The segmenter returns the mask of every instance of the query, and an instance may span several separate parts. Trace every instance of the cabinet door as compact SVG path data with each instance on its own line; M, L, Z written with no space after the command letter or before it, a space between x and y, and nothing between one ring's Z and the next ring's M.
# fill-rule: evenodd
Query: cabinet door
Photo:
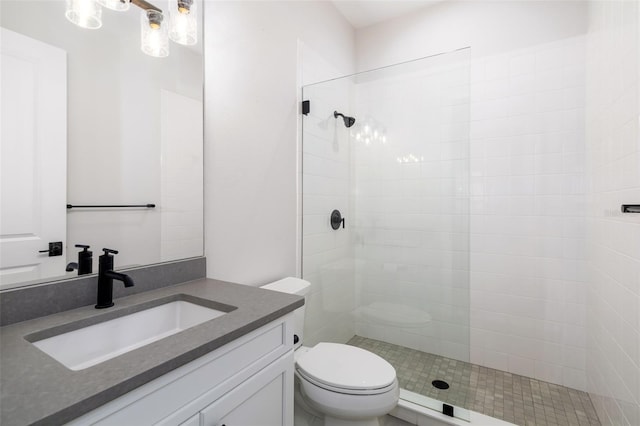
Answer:
M201 411L201 426L277 426L292 425L292 400L290 391L293 387L293 369L292 354L279 359L234 389L226 395Z

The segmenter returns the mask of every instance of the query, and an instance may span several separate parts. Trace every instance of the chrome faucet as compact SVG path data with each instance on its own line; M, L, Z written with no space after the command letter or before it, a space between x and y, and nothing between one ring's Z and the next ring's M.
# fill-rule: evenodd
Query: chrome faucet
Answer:
M125 287L130 287L134 286L133 280L127 275L113 271L114 262L114 258L112 254L118 254L118 251L106 248L103 248L104 254L99 257L99 271L98 282L97 303L95 306L96 309L101 309L110 307L114 305L113 300L113 279L123 282Z

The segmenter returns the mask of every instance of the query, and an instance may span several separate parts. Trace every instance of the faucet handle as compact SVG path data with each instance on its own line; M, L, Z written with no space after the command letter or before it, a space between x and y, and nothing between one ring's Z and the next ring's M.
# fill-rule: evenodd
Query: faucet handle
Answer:
M90 246L89 245L75 244L75 247L80 248L86 249L85 250L90 248Z
M104 255L114 254L118 254L119 252L116 250L111 249L107 248L103 248Z

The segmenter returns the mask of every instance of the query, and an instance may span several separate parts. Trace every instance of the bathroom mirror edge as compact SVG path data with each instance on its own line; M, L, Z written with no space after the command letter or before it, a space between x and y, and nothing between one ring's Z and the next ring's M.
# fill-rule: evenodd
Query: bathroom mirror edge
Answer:
M97 260L103 246L118 249L121 253L116 259L116 270L132 270L202 257L204 253L203 228L204 182L203 178L204 162L203 150L204 130L203 126L204 72L203 2L198 2L198 42L196 46L184 47L171 42L171 55L167 58L150 58L140 51L138 9L127 12L135 15L135 19L104 9L103 15L104 25L100 30L86 30L78 28L64 18L64 1L53 2L44 1L22 2L9 0L2 2L1 27L16 31L12 6L21 3L34 7L56 3L62 6L58 17L40 10L41 17L65 26L61 32L68 33L75 31L84 37L74 37L67 49L68 74L67 109L68 159L66 203L88 204L154 202L158 207L152 212L121 209L119 220L105 225L104 218L113 215L113 211L66 211L67 232L62 257L66 264L77 261L76 244L90 244L93 252L93 271L97 272ZM79 79L77 70L80 59L73 54L97 47L80 46L84 38L93 43L97 37L114 39L114 32L123 36L114 43L120 51L118 59L134 61L118 63L112 69L100 69L101 74L118 67L120 87L104 87L103 92L89 94L92 104L104 92L121 92L117 109L111 117L96 116L109 127L118 128L120 133L109 141L119 149L120 161L109 166L114 173L105 177L99 168L92 170L91 163L72 170L74 159L91 157L92 147L87 147L88 135L73 127L78 120L73 113L79 108L71 105L79 100L79 94L73 88L73 79ZM199 103L196 116L199 126L193 130L199 137L198 144L190 154L197 167L198 182L190 191L191 202L179 202L191 209L188 220L184 220L186 214L176 220L176 209L163 209L162 190L174 183L162 169L169 158L179 160L175 154L179 146L169 146L165 152L156 152L152 159L143 164L154 163L151 173L154 177L140 185L141 192L151 188L154 195L138 198L127 186L147 174L148 169L133 171L139 160L136 154L144 153L151 143L157 151L164 149L166 122L162 120L161 111L170 102L165 98L176 95ZM141 79L153 74L176 74L177 70L188 76L198 76L190 81L176 79L168 84L166 79L154 92L153 103L151 98L127 99L127 93L141 93L135 90L140 85L131 69L126 66L136 67ZM65 275L64 268L60 274L13 282L0 278L0 294L18 289L36 287L98 275L94 273L80 276L74 271ZM154 134L147 138L147 146L134 146L141 134L138 127L127 133L127 126L140 117L130 113L131 108L137 111L154 111ZM129 247L127 238L134 239L140 235L129 231L139 225L139 230L148 231L152 227L141 224L153 215L153 237L138 240L154 246L155 254L151 257L140 244ZM189 249L177 254L178 250L172 250L180 241L176 238L181 224L189 225L194 238ZM172 232L176 243L161 249L161 232L167 235ZM185 68L186 61L176 64L183 57L196 58L197 67ZM85 238L81 231L101 229L102 235ZM78 187L78 176L98 176ZM165 214L175 221L163 229L162 218ZM102 198L98 197L106 192L105 183L116 189ZM42 41L59 48L60 39ZM32 34L27 32L26 36L37 40L43 38L41 34ZM94 79L112 81L102 75L93 75ZM117 233L124 243L113 242ZM82 142L83 152L73 151ZM116 123L108 119L115 117L124 121ZM118 25L128 26L126 31L119 29ZM145 87L143 91L150 92L153 88ZM100 57L108 56L100 50ZM181 190L173 187L174 194ZM197 93L192 89L197 83ZM99 149L94 155L99 158ZM91 217L100 218L92 222ZM166 7L164 0L159 3Z

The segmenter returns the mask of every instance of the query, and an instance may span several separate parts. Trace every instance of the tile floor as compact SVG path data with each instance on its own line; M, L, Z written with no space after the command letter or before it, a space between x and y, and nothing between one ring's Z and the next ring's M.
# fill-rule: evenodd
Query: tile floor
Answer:
M512 423L524 426L572 426L601 425L588 393L530 378L439 356L355 335L348 344L366 349L384 358L393 365L396 370L401 388ZM444 380L451 386L448 390L439 390L430 383L437 379Z

